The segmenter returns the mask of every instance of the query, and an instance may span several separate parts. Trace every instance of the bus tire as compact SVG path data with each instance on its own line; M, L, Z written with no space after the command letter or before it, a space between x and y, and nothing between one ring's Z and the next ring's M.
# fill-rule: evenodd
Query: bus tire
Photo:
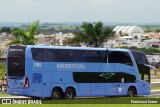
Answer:
M136 92L135 88L131 87L128 89L128 95L127 93L128 97L135 97L136 96Z
M62 91L60 89L56 88L54 88L52 92L51 98L54 99L61 99L62 97Z
M75 96L75 90L72 88L67 88L65 92L65 98L68 99L73 99Z

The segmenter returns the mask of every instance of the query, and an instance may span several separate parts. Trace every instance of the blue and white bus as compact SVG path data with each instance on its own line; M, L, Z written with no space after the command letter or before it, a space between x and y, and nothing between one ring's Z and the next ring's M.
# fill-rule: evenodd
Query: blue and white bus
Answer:
M7 91L9 94L27 96L39 98L40 97L45 98L49 97L55 99L66 98L70 99L71 98L85 96L90 96L94 97L99 96L121 96L150 95L150 71L144 67L142 72L138 67L132 53L136 54L136 52L132 52L126 49L102 48L75 47L46 46L34 45L28 45L26 46L10 46L8 50L7 57L7 72L8 86Z

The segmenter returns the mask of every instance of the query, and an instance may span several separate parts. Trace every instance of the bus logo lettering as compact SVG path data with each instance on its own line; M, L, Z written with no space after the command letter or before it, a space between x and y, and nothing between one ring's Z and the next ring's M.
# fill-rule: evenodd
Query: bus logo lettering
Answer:
M85 65L83 64L57 64L57 69L85 69Z

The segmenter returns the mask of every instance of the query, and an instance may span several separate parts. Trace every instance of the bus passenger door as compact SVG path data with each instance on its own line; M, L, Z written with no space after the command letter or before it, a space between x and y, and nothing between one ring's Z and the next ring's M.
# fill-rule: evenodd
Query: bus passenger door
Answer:
M51 95L51 94L50 91L51 93L50 89L51 91L50 86L51 81L50 77L50 73L46 71L44 71L43 76L42 89L42 96L45 97L50 97Z

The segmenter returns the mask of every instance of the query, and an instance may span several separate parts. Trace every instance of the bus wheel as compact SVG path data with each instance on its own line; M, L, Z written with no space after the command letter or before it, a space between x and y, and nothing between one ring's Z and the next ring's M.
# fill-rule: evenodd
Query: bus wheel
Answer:
M61 90L58 89L58 88L54 88L56 89L53 89L51 97L53 99L60 99L62 96L62 94Z
M131 88L128 89L128 96L131 97L135 97L135 89L131 87Z
M67 88L65 92L65 98L69 99L73 99L75 96L75 91L71 88Z

